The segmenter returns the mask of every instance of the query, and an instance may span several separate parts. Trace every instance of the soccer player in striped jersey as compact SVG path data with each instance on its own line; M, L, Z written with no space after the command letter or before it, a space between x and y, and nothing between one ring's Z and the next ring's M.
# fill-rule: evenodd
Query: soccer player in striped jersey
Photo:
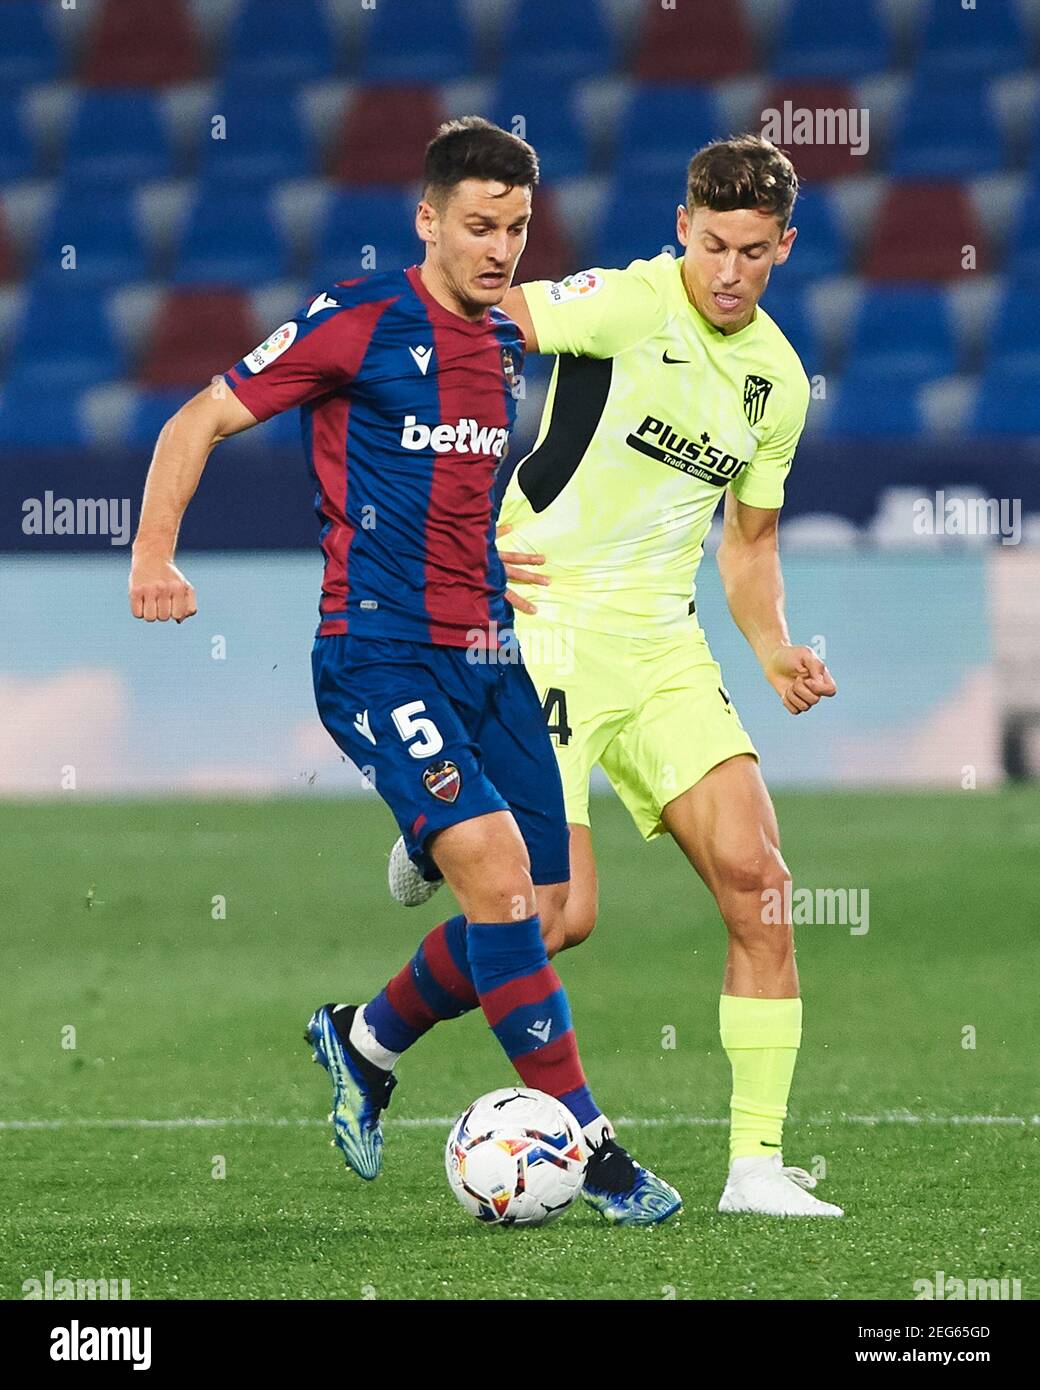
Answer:
M560 778L540 704L513 637L502 561L495 547L494 485L516 409L512 386L523 365L523 340L515 324L498 309L526 240L538 162L529 144L478 117L444 125L428 148L416 229L427 250L421 266L333 284L173 417L161 433L148 477L131 576L131 612L145 620L185 619L196 611L194 590L172 562L179 522L215 443L289 408L300 407L304 444L315 480L325 571L312 663L317 709L327 730L390 806L420 872L448 880L463 911L429 932L412 961L368 1005L321 1005L307 1022L306 1037L334 1083L333 1134L348 1166L366 1180L378 1176L382 1153L381 1113L391 1097L396 1059L435 1021L479 1006L524 1083L560 1099L579 1120L589 1153L584 1195L609 1221L653 1225L680 1209L679 1194L627 1155L590 1092L580 1060L566 993L547 956L538 908L558 916L568 892L568 835Z
M571 893L546 935L550 953L586 940L596 923L597 887L589 815L589 775L600 763L646 839L669 832L714 895L728 931L729 946L719 1012L721 1038L732 1067L730 1162L720 1211L841 1217L841 1208L812 1196L810 1174L782 1165L782 1131L801 1035L802 1011L790 918L789 872L781 854L776 818L758 763L697 619L691 593L712 517L724 496L724 527L718 562L731 613L789 714L803 713L837 690L822 660L788 635L776 524L809 399L809 384L795 352L759 303L773 268L787 260L797 233L790 221L799 183L790 161L766 139L748 136L707 145L690 161L685 204L676 210L680 259L664 253L621 270L593 268L556 283L536 282L511 290L503 305L523 329L527 350L558 355L538 438L509 483L500 518L528 576L545 560L536 603L513 596L521 644L555 741L571 831ZM396 895L402 900L425 894L395 847Z

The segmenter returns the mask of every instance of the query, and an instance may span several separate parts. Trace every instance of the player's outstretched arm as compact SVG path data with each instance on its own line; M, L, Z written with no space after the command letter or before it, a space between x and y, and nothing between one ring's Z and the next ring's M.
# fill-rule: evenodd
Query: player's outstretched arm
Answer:
M816 705L822 697L835 695L837 687L825 664L810 647L791 644L785 615L784 590L778 547L778 509L750 507L728 492L725 502L723 539L716 557L731 614L755 653L768 680L780 696L787 711L796 715Z
M181 621L197 612L194 589L173 562L181 518L197 487L211 450L222 440L257 424L257 420L231 390L209 387L198 393L169 419L160 433L146 480L139 527L133 544L129 591L132 616L147 621Z

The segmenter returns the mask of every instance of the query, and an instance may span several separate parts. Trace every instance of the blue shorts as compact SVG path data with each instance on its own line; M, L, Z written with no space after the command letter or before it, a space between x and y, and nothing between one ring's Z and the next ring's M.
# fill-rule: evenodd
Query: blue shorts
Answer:
M430 836L450 826L494 811L508 810L514 815L528 850L535 885L569 880L569 846L561 780L541 704L514 641L499 654L505 659L474 662L470 650L394 639L360 637L348 634L318 637L311 652L315 694L320 719L341 749L370 781L394 814L412 859L427 878L438 874L426 848Z

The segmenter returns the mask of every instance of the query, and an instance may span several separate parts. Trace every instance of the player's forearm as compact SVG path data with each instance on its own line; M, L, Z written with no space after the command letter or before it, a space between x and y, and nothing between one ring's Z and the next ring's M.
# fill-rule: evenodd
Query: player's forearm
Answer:
M773 536L757 543L732 545L724 543L720 548L717 559L730 613L763 667L779 646L790 644L790 638L785 613L785 594L778 547Z
M135 555L145 553L167 560L172 560L183 515L196 490L210 453L216 442L211 425L202 413L191 408L190 402L166 423L158 438L146 481L139 525L133 548Z

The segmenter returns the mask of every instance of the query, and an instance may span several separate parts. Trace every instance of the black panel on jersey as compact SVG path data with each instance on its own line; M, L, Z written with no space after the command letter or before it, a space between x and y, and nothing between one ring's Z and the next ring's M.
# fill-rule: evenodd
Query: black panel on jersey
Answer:
M612 360L569 356L560 357L551 417L544 439L519 465L517 476L520 487L535 513L543 511L559 494L572 476L589 445L602 416L611 381Z

